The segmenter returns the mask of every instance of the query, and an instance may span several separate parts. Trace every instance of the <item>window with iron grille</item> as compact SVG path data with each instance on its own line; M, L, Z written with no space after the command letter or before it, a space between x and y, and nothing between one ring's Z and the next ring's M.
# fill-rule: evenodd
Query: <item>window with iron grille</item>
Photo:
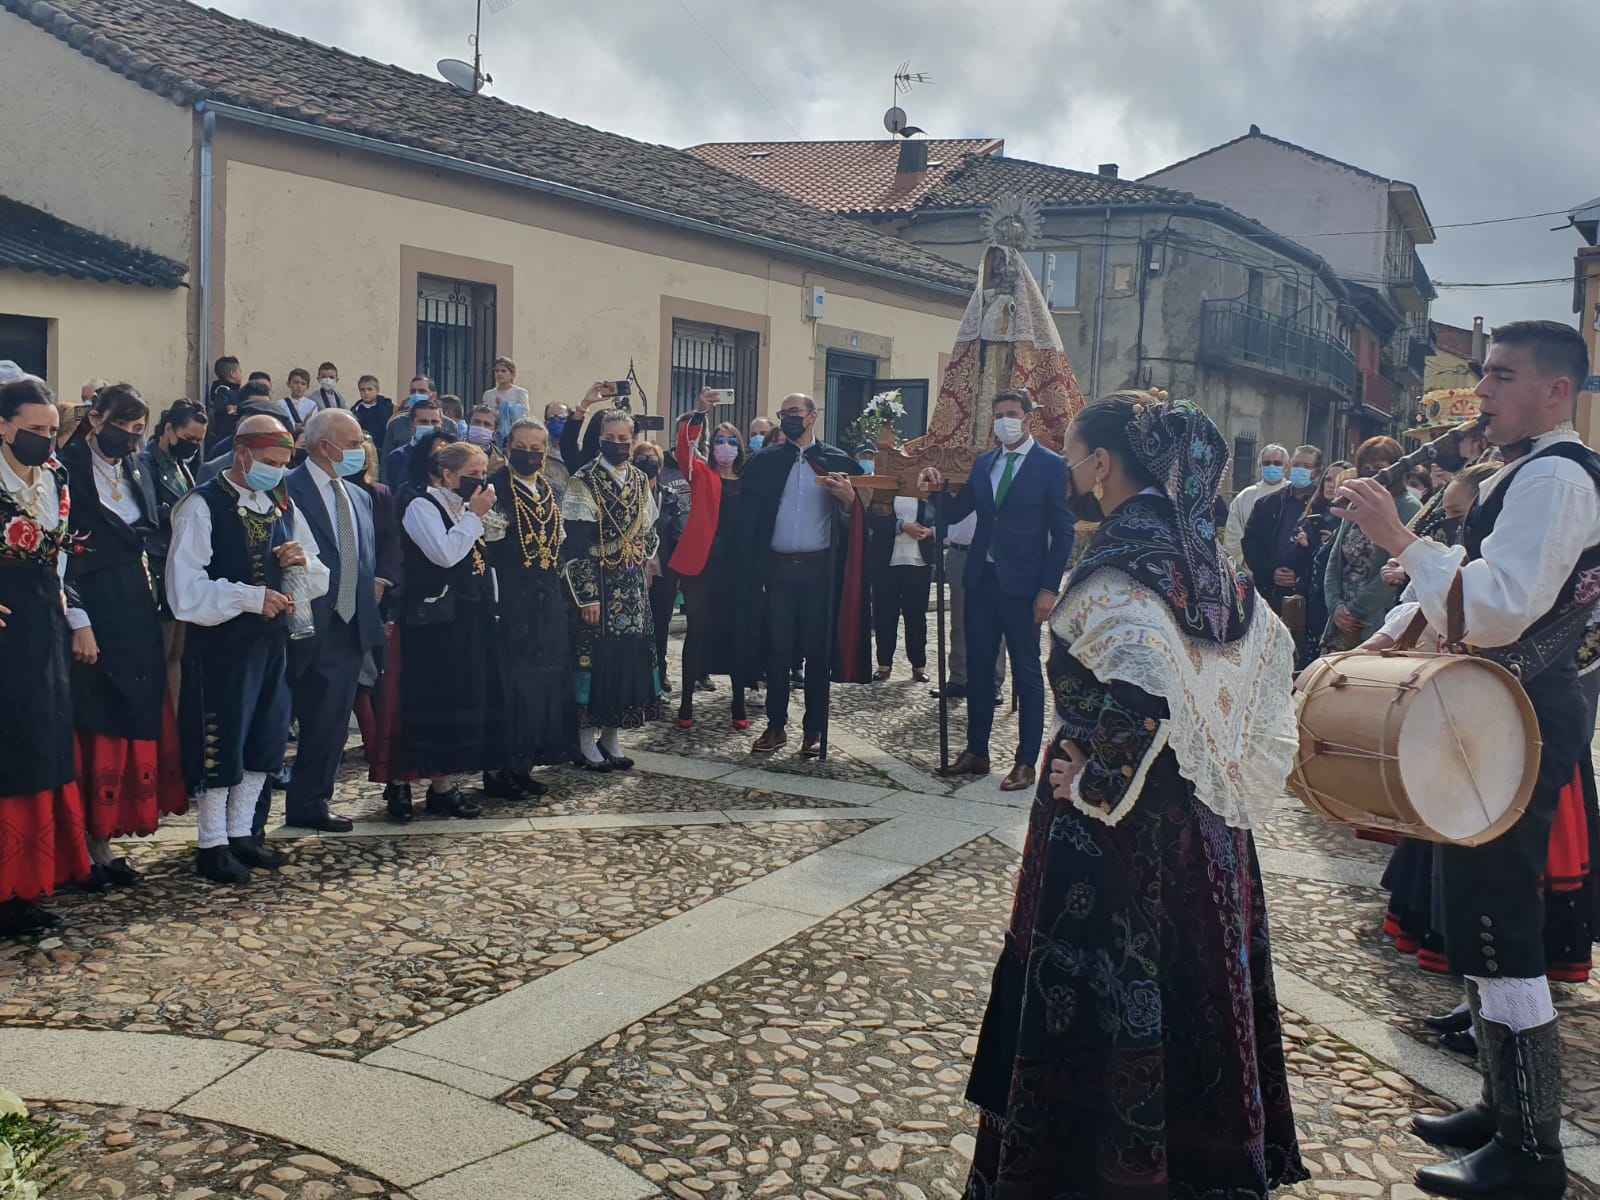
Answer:
M1251 485L1254 480L1257 449L1257 441L1255 437L1243 436L1234 438L1233 451L1232 478L1233 490L1236 493Z
M758 413L758 401L760 337L758 333L674 318L672 329L672 359L669 428L681 414L695 411L702 388L733 389L736 401L731 408L725 406L712 410L711 421L731 421L743 432Z
M14 362L25 372L41 378L47 378L49 320L42 318L0 313L0 360L8 359Z
M493 364L496 354L497 289L493 285L422 275L418 277L417 318L417 373L428 376L439 394L459 396L467 410L493 385Z

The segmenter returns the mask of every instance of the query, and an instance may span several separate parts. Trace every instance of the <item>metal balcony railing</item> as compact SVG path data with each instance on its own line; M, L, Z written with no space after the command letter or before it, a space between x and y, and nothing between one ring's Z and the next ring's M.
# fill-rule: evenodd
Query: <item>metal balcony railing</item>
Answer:
M1236 364L1324 388L1348 397L1354 392L1357 378L1355 359L1341 342L1309 326L1238 301L1202 301L1201 355L1209 360Z

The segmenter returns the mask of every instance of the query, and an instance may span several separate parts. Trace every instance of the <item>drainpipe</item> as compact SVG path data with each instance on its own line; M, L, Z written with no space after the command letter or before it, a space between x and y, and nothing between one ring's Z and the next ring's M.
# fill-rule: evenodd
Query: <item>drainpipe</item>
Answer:
M212 248L213 223L213 142L216 125L216 116L203 100L195 106L203 119L200 153L199 274L200 285L199 328L199 386L196 396L203 405L209 386L210 368L212 358L211 329L213 281Z
M1100 368L1108 253L1109 249L1109 230L1112 214L1111 207L1106 207L1104 216L1098 289L1096 304L1094 343L1091 362L1091 387L1088 399L1091 404L1100 396Z

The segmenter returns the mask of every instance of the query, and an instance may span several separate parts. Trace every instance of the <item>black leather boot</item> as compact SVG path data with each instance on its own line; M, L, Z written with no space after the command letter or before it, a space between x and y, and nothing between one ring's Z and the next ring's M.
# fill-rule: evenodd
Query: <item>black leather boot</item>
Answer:
M207 879L220 884L244 884L250 881L250 871L235 856L228 845L196 849L196 872Z
M1464 1038L1471 1029L1483 1082L1482 1099L1476 1104L1447 1116L1418 1116L1413 1118L1412 1132L1423 1141L1440 1148L1475 1151L1489 1144L1496 1134L1494 1074L1483 1050L1484 1043L1479 1034L1481 1025L1480 1002L1476 985L1469 981L1467 985L1468 1010L1461 1014L1452 1014L1450 1018L1431 1018L1423 1022L1431 1026L1437 1021L1465 1018L1466 1024L1450 1031Z
M1567 1172L1560 1143L1560 1043L1556 1020L1531 1030L1519 1031L1481 1017L1478 1023L1481 1061L1494 1098L1495 1134L1490 1142L1456 1162L1423 1168L1417 1175L1418 1186L1436 1194L1468 1200L1559 1200L1567 1187Z
M1458 1013L1454 1012L1436 1016L1424 1017L1421 1023L1430 1030L1438 1034L1465 1033L1473 1024L1470 1008Z
M264 840L257 836L229 838L229 846L234 857L245 866L275 872L288 861L287 856L267 849L264 844Z

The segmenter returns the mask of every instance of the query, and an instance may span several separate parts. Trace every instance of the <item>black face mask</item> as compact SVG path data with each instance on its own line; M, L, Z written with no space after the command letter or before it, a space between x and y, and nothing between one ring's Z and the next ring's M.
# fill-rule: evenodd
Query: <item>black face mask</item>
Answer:
M541 451L533 451L513 449L508 452L508 460L513 470L521 476L532 476L541 470L545 460L545 453Z
M291 457L291 468L300 466L308 459L308 451L302 448L293 450Z
M805 436L806 430L805 416L785 415L781 417L780 426L785 438L791 441L797 441Z
M134 452L139 447L140 437L110 423L102 426L95 436L101 455L109 460L119 460Z
M53 439L29 430L18 429L11 445L11 453L21 465L32 467L38 467L48 461L54 451L55 445Z
M631 455L631 444L613 441L602 441L600 445L601 454L607 462L613 465L620 465L628 461Z
M199 453L201 449L201 442L180 438L175 441L169 456L180 462L188 462L194 459Z
M462 477L456 486L455 493L465 501L470 501L476 493L485 486L485 480L474 477Z
M639 459L635 464L647 478L653 479L658 475L660 467L659 460L650 455Z

